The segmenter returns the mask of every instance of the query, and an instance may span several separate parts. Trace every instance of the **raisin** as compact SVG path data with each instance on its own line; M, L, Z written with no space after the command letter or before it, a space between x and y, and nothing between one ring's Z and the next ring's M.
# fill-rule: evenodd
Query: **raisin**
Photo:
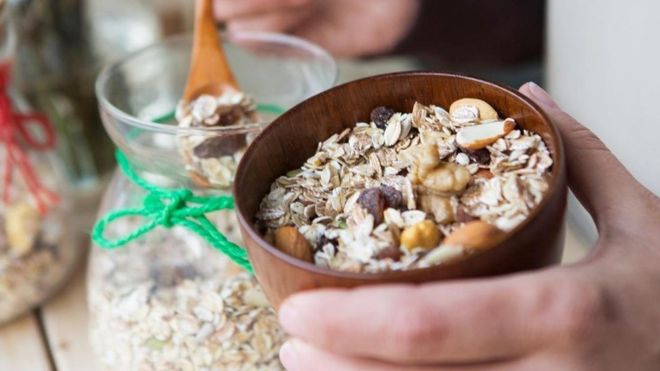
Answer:
M323 234L319 239L316 245L315 252L322 250L322 249L325 245L330 244L336 247L338 245L338 241L336 238L332 239L331 239L327 237Z
M386 208L391 208L398 209L402 206L403 202L403 197L401 192L390 186L384 185L380 187L380 189L382 195L385 200Z
M477 220L477 218L471 215L466 212L463 206L459 205L456 211L455 220L460 223L467 223L472 221Z
M188 265L173 264L173 265L158 266L156 267L152 266L149 270L150 277L155 281L157 286L162 287L171 287L176 285L185 280L195 276L197 273L192 266Z
M195 156L202 158L216 158L235 154L236 152L246 146L247 143L245 134L234 134L232 135L223 135L207 139L195 147L193 151Z
M374 224L377 225L381 224L383 219L383 213L385 209L386 205L386 201L380 189L381 188L370 188L362 191L359 196L357 202L360 205L370 213L374 218Z
M222 126L229 126L237 123L244 114L244 110L239 106L232 106L225 110L220 111L218 120L217 125Z
M467 150L463 150L463 152L467 154L470 159L475 162L482 165L486 165L490 163L490 153L486 148L474 151Z
M393 260L394 261L399 261L403 254L401 250L399 248L393 247L389 246L391 247L387 247L379 252L374 256L374 258L379 260L388 259L388 258Z
M372 110L370 117L372 122L374 122L377 127L383 129L385 128L389 119L393 116L395 112L391 109L387 107L383 106L379 106Z

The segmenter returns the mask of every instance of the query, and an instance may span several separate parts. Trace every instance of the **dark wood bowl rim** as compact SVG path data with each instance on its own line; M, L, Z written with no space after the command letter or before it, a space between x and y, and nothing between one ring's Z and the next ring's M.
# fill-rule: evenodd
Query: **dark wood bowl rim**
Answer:
M281 260L300 269L320 275L330 276L341 279L375 281L381 281L385 278L394 281L403 281L407 278L420 275L437 270L442 270L449 266L459 265L479 255L486 254L500 247L507 241L513 239L546 209L553 193L562 191L559 187L565 164L563 142L557 127L542 109L536 104L517 90L506 86L465 75L425 71L410 71L390 73L372 76L352 81L336 86L307 99L293 107L276 119L259 134L248 148L243 158L249 157L254 151L254 147L263 141L267 141L270 132L276 130L280 123L286 121L290 114L301 109L306 105L308 100L322 99L326 95L337 89L354 84L383 79L402 78L417 76L440 77L471 81L510 93L530 106L550 130L551 136L555 143L555 151L552 155L553 165L550 173L549 186L541 202L522 223L512 230L507 232L504 238L494 241L489 247L456 261L428 267L407 270L372 273L357 273L334 270L316 265L293 257L281 251L262 238L261 234L254 230L252 220L255 216L246 217L238 197L235 197L236 211L240 223L243 227L243 231L260 247L276 258ZM247 172L245 162L241 160L236 173L236 179L239 179ZM233 191L237 196L238 182L234 180Z

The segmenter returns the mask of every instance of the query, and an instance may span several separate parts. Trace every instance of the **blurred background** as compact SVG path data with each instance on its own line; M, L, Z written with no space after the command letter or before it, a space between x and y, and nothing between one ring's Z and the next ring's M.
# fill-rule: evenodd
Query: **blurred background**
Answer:
M294 23L291 17L280 23L256 17L218 15L225 27L231 30L282 31L310 38L337 56L340 68L339 83L366 76L395 71L423 69L468 74L517 88L526 81L534 81L547 88L564 109L600 136L636 177L656 194L660 193L660 161L654 143L660 135L660 111L655 100L660 98L660 83L656 74L660 61L660 2L656 0L469 0L461 1L427 0L285 0L291 4L314 4L327 12L328 18L301 20L313 16L309 9L300 10ZM94 187L100 192L114 165L113 148L99 120L93 83L102 66L140 48L172 35L191 32L194 1L187 0L0 0L11 7L9 19L13 24L17 45L12 79L17 98L22 106L45 113L55 125L60 138L59 155L66 163L69 174L81 188ZM86 364L87 345L69 342L69 335L84 331L86 314L81 279L44 309L45 316L35 316L37 322L19 323L0 332L0 348L27 353L30 349L11 340L24 337L28 328L43 334L47 328L54 353L44 353L57 368L75 370ZM586 247L597 238L595 228L583 208L571 196L567 220L577 245ZM265 5L283 0L215 0L219 3L259 2ZM399 18L409 10L413 13L409 25ZM0 351L0 369L11 364ZM402 37L391 37L391 31L401 29ZM381 45L375 49L360 42ZM370 32L376 36L362 40Z
M416 69L426 69L465 73L516 87L527 81L535 81L548 88L565 109L597 133L622 160L635 176L656 193L660 190L659 161L651 142L658 135L660 114L654 103L660 96L660 86L654 73L660 62L659 38L660 26L653 17L660 9L660 3L653 0L635 0L631 2L604 0L596 7L589 0L516 0L448 2L421 0L421 8L405 37L390 48L362 55L339 50L340 82L378 73ZM170 35L189 32L192 28L193 1L173 0L10 0L18 36L18 64L14 76L15 84L34 107L48 115L71 145L60 146L74 173L81 179L105 174L113 167L112 148L103 131L97 114L93 85L97 73L103 65L126 54ZM579 227L580 235L588 241L595 239L595 231L582 209L572 199L569 220ZM279 31L282 27L264 22L242 22L240 29ZM398 11L394 3L411 4L415 1L381 1L376 1L384 13L382 23L390 21L387 11ZM341 14L347 7L338 7L336 17L349 18L350 14ZM324 3L347 3L347 0L330 0ZM337 46L327 45L319 38L332 53ZM227 20L230 28L235 21L238 17ZM470 26L457 26L456 22L467 22Z

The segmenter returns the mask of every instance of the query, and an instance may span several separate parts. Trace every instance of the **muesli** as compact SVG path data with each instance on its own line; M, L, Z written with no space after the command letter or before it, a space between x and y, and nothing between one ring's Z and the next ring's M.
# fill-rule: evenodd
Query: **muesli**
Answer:
M278 358L279 348L285 339L277 321L277 317L254 278L234 265L225 257L208 246L204 240L189 230L179 227L168 230L154 231L123 249L93 255L94 270L88 285L88 299L91 313L90 324L92 346L104 364L114 369L149 370L283 370ZM142 223L138 218L126 218L113 223L114 233L124 233L135 229ZM222 216L209 214L213 223Z
M262 200L256 219L266 235L281 250L324 267L348 272L377 272L427 267L462 258L477 250L489 247L524 220L541 201L548 187L547 176L553 162L546 145L538 134L519 128L513 118L501 118L493 107L482 99L465 98L455 102L446 110L438 106L415 103L411 113L400 113L386 107L377 107L371 112L370 122L360 122L320 143L316 153L300 168L280 177L272 184L270 193Z
M77 237L71 227L72 219L67 213L67 199L61 200L59 204L51 208L45 213L40 212L35 202L34 196L28 189L21 177L15 176L8 189L10 196L8 203L0 202L0 323L10 320L17 315L38 304L50 296L63 284L77 262L82 252L75 239ZM42 156L34 156L32 164L35 172L40 175L46 187L57 189L55 182L56 177L49 165ZM0 163L5 163L4 150L0 155Z
M232 184L237 166L248 143L249 137L240 129L258 125L259 120L256 103L252 97L241 92L226 88L220 96L202 95L190 102L182 102L177 106L176 117L179 128L224 128L231 127L234 131L217 132L201 130L194 134L179 134L179 152L183 159L190 176L197 184L204 187L227 188Z
M121 249L94 251L90 265L88 295L92 346L105 365L112 369L139 370L283 370L277 355L285 337L273 311L256 280L236 265L198 232L177 223L168 228L158 228L126 243ZM177 134L178 150L195 185L190 191L201 197L227 195L226 188L231 186L237 164L258 124L255 101L242 93L231 91L217 97L203 95L189 103L181 103L177 110L178 126L189 130L180 130ZM204 213L211 225L230 241L238 243L241 239L235 213L228 208ZM113 220L103 233L111 238L129 235L144 225L143 217L127 217ZM134 195L139 202L146 197L127 180L111 187L118 187L123 195ZM169 180L153 176L149 182L170 190Z

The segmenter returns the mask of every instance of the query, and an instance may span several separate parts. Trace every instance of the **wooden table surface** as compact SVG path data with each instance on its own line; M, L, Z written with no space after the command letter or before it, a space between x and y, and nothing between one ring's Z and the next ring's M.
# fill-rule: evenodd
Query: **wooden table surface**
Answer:
M83 264L67 286L54 298L39 308L10 323L0 327L0 371L39 371L43 370L78 371L93 371L103 369L94 359L88 339L87 323L88 317L86 302L85 281L86 264ZM564 261L569 263L583 257L587 250L585 243L579 239L574 229L569 226L567 230L566 246Z

